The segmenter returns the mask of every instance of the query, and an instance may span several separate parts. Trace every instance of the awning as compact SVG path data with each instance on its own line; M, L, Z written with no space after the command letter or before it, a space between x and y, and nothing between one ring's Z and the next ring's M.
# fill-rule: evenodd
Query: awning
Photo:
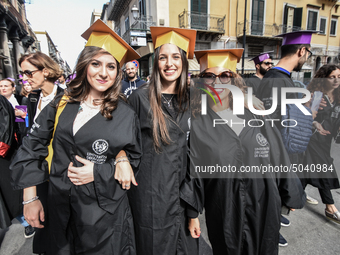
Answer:
M196 75L200 73L200 67L199 63L198 63L196 58L192 59L188 59L189 66L189 70L188 72L193 75Z

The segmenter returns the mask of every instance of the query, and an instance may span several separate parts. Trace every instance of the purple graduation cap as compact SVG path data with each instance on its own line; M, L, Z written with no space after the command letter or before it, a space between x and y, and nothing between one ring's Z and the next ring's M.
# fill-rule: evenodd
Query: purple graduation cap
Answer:
M275 36L276 37L283 37L282 46L286 45L301 44L310 44L312 36L313 33L317 33L319 31L308 30L304 30L302 31L298 31L282 34Z
M267 52L264 52L253 58L248 61L254 61L255 65L256 65L267 59L271 58L270 57L269 53L273 53L275 51L271 51Z

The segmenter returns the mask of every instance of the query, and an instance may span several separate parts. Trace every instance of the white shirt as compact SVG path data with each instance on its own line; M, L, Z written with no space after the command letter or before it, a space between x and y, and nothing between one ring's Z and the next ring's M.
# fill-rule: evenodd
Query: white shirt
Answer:
M81 127L97 114L100 110L101 109L101 105L95 106L93 105L89 105L89 104L85 102L81 102L80 105L80 107L77 115L74 121L73 126L73 135L75 135Z
M62 89L66 89L67 87L66 82L62 84L62 83L57 84L60 86L58 87L61 87Z
M40 97L37 106L36 113L34 118L34 122L35 120L43 109L47 105L53 100L56 94L58 86L56 85L55 84L52 93L47 96L44 97L42 92L40 93Z
M14 95L12 94L10 98L8 100L11 104L14 109L15 107L15 106L19 105L19 104Z

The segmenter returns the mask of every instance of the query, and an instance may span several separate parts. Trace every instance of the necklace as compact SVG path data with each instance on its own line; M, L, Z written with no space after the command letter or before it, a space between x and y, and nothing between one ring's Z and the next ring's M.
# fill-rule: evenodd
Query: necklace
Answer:
M171 100L167 100L163 95L162 93L163 100L164 99L167 103L169 108L171 103L171 102L175 94L173 94L171 98L169 99Z

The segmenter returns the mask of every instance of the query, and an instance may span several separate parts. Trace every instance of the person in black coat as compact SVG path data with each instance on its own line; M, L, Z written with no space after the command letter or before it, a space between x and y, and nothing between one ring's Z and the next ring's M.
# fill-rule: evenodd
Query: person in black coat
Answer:
M37 118L11 166L15 189L24 189L24 210L27 221L35 227L42 228L41 222L48 222L46 254L98 254L131 255L136 254L134 235L133 222L126 190L130 185L134 173L127 163L129 161L134 170L138 165L141 154L140 133L138 118L131 107L124 102L125 97L120 94L120 87L121 74L120 63L140 56L134 50L100 20L97 20L82 36L89 41L80 55L76 68L77 76L70 84L63 99L57 98L43 109ZM44 211L45 204L41 204L35 186L48 181L47 215ZM98 44L97 31L101 36L105 35L109 40L106 45ZM125 47L126 54L115 51L116 47ZM117 155L122 149L127 153L126 157ZM47 148L53 135L52 151ZM48 154L51 158L45 160Z
M340 214L338 210L335 206L331 190L340 188L338 176L331 155L331 146L333 138L338 134L340 126L340 67L333 64L328 64L321 67L316 73L309 85L308 88L311 92L320 91L322 92L327 105L321 110L319 110L313 124L315 130L309 142L305 156L304 162L305 166L311 171L301 173L301 181L304 187L308 184L318 188L323 203L326 205L325 212L326 217L340 224ZM323 171L318 172L318 168L323 168Z
M278 254L278 247L281 212L281 205L290 208L302 208L306 198L300 182L295 174L282 171L265 171L264 167L271 168L289 167L290 163L288 155L284 148L279 131L261 116L254 115L247 108L242 115L233 115L233 102L244 103L227 88L220 88L216 85L232 85L244 93L244 82L240 76L236 74L236 63L242 55L243 49L229 49L225 50L198 51L194 52L203 69L200 75L197 92L207 91L207 107L206 114L200 110L205 100L201 100L204 95L198 96L192 102L193 115L190 136L190 151L191 173L199 176L202 180L200 189L204 195L196 196L201 198L204 206L209 239L212 245L213 253L217 255L231 254L236 255L244 254L255 255Z
M0 95L0 163L1 168L0 189L0 228L5 229L11 225L11 220L18 216L18 215L22 214L22 191L14 191L10 184L11 178L11 173L9 168L12 158L15 153L17 149L17 142L15 138L15 131L14 127L15 123L15 117L13 108L11 104L4 96Z
M197 210L180 195L181 186L185 184L185 179L188 172L187 163L187 147L190 124L189 97L189 90L187 85L188 63L187 56L192 59L196 34L195 30L160 27L151 27L151 33L155 47L155 60L150 82L146 86L142 86L131 94L128 101L135 110L141 123L143 154L136 179L139 185L131 188L129 195L135 224L137 255L157 255L161 254L174 255L198 255L198 239L200 232ZM182 39L177 40L177 44L174 44L173 37Z

